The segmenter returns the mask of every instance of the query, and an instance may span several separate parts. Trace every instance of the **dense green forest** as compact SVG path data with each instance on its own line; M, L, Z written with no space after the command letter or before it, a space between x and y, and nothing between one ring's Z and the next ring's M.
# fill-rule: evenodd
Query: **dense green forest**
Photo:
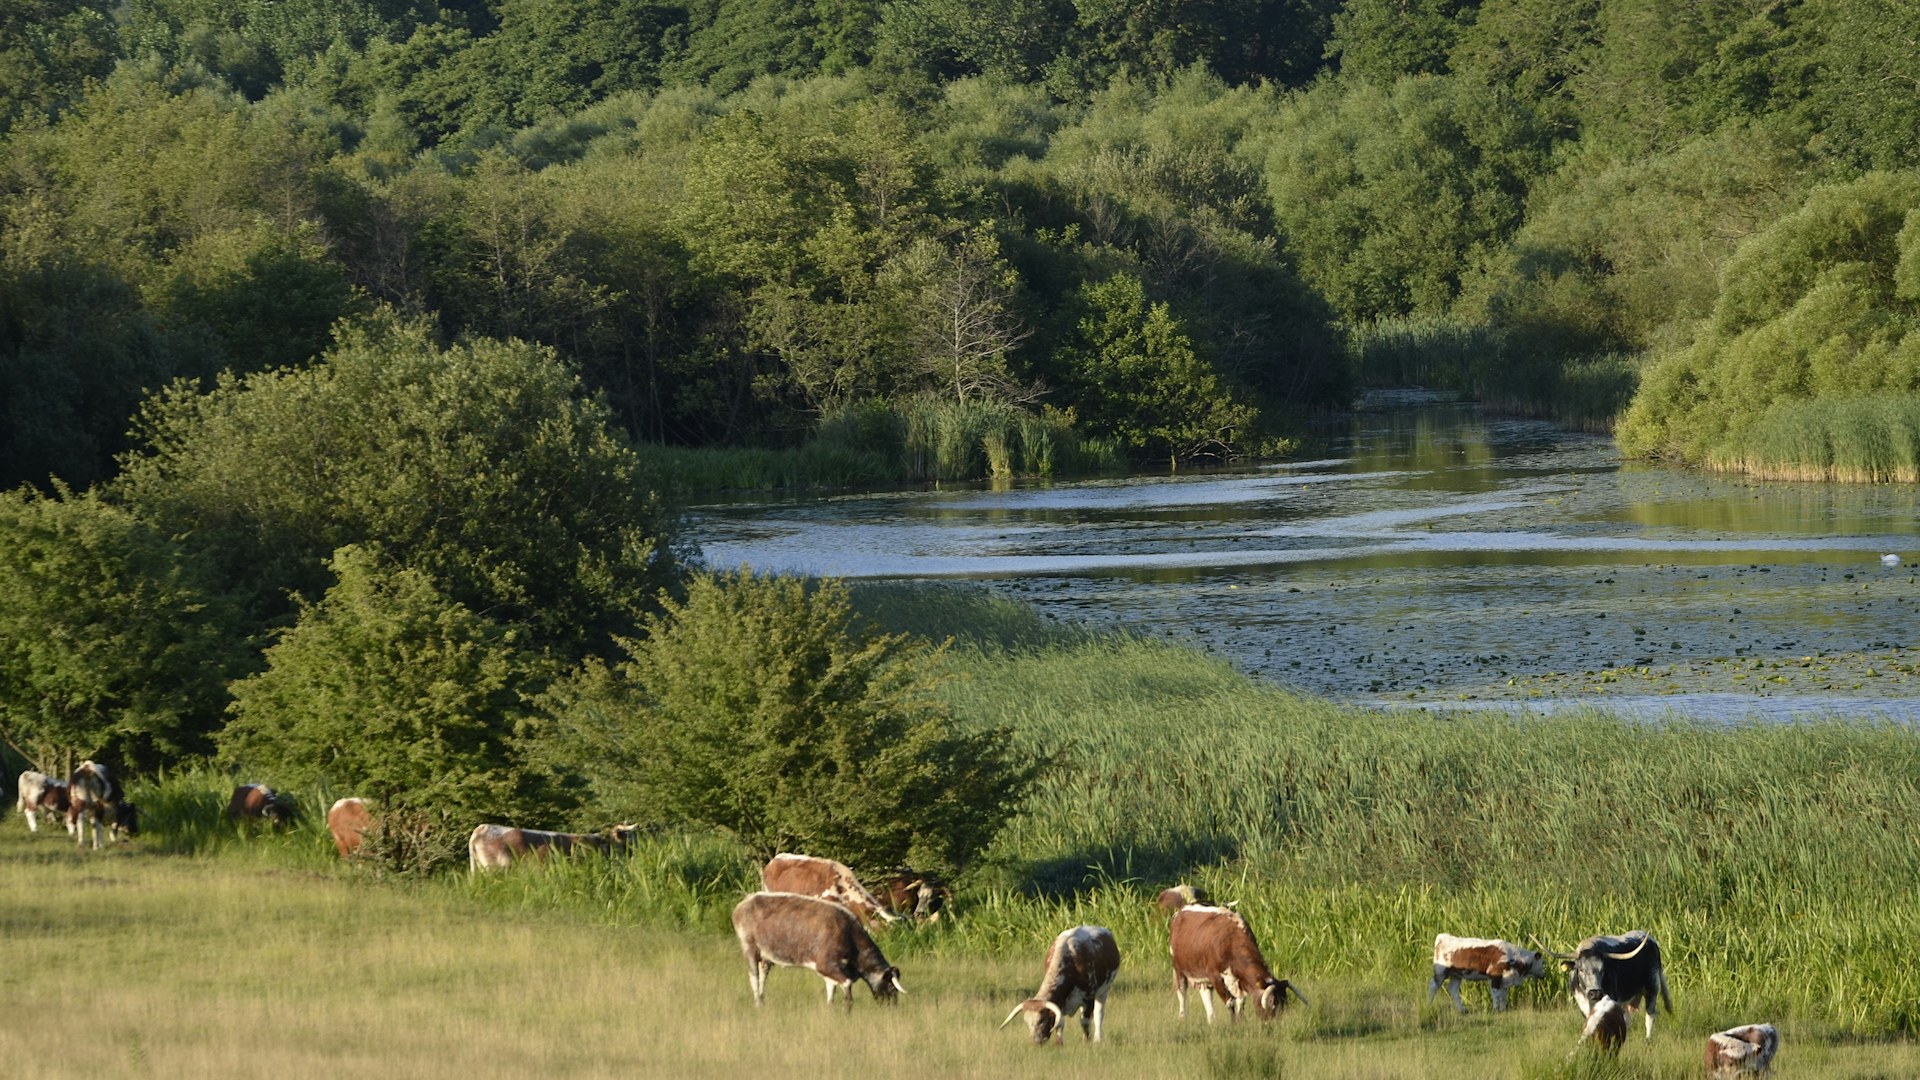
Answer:
M907 746L915 781L1008 797L1032 777L927 697L928 659L914 642L863 628L839 596L749 577L689 580L671 505L679 489L730 484L882 482L1146 466L1285 452L1310 412L1347 403L1356 385L1413 382L1459 387L1492 404L1615 430L1628 453L1700 466L1823 478L1920 480L1920 20L1903 0L690 0L282 0L0 0L0 489L0 705L15 748L102 754L138 770L209 756L416 797L444 812L681 813L660 749L674 732L711 731L697 752L748 755L764 778ZM915 821L877 837L852 820L770 819L744 794L724 826L774 842L833 835L870 856L961 863L999 823ZM744 748L723 741L741 715L785 736ZM596 789L568 772L591 753L624 763Z

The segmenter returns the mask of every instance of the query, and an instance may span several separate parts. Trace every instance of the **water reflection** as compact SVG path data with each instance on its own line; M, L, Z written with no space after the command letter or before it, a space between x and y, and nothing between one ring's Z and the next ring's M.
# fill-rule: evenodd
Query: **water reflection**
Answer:
M1347 421L1333 454L1321 460L1220 473L710 506L695 513L696 534L709 564L851 577L972 578L1063 616L1195 639L1257 675L1350 699L1427 702L1533 697L1541 676L1793 654L1859 654L1905 646L1920 609L1920 520L1914 488L1763 484L1621 463L1608 441L1529 421L1484 418L1468 406L1423 403L1363 412ZM1677 681L1647 695L1718 715L1765 698L1854 709L1864 699L1906 716L1919 692L1888 681L1860 688L1804 679L1757 689ZM1881 568L1882 551L1907 555L1904 568Z

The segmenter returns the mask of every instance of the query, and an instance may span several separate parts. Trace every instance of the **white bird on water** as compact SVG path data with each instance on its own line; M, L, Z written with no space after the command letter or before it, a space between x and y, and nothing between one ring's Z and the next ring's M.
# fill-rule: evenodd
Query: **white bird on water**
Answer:
M1902 558L1897 554L1890 553L1882 555L1880 560L1882 565L1886 567L1896 567L1902 564Z

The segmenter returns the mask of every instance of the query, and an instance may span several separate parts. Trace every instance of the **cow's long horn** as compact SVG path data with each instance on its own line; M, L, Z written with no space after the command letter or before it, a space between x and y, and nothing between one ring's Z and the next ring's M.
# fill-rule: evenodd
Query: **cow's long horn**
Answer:
M907 992L900 980L899 974L896 970L890 977L890 981L895 991L902 995L906 995Z
M1305 996L1298 991L1297 986L1295 986L1288 981L1283 981L1282 986L1289 991L1304 1005L1310 1005Z
M1055 1016L1055 1026L1058 1030L1064 1023L1064 1015L1062 1009L1055 1003L1049 1000L1041 1001L1045 1007L1052 1011Z
M1002 1023L996 1030L1004 1029L1010 1022L1024 1010L1026 1002L1022 1002L1013 1009Z
M1602 954L1609 959L1618 960L1628 960L1638 955L1652 939L1649 934L1642 939L1640 944L1631 951L1624 953L1608 953Z

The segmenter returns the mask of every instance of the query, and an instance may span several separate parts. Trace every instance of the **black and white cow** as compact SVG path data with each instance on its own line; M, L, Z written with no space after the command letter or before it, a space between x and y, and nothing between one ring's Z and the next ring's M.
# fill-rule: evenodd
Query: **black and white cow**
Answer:
M1646 1010L1646 1036L1651 1039L1657 1010L1655 999L1671 1011L1672 1007L1662 964L1659 945L1646 930L1635 930L1619 936L1595 936L1582 941L1573 954L1560 956L1563 969L1569 974L1569 989L1574 1002L1584 1017L1590 1017L1595 1004L1602 998L1610 998L1624 1007L1639 1005Z

